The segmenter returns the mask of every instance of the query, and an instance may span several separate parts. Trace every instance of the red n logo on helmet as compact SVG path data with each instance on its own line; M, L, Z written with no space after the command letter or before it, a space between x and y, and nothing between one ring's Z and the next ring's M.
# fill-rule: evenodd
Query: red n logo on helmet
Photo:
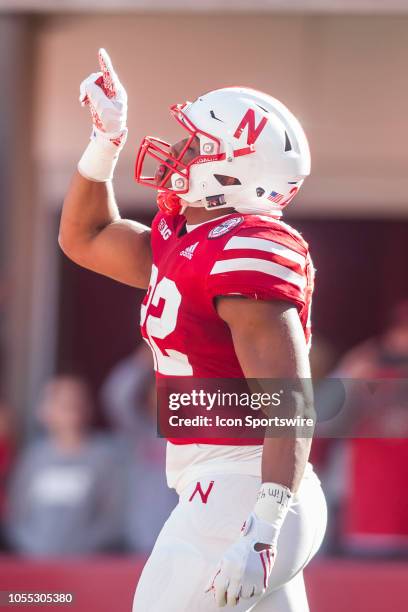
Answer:
M254 144L267 123L267 118L265 117L262 118L257 127L255 125L255 113L253 109L248 109L246 113L241 121L234 134L234 138L239 138L246 127L248 127L247 136L247 144L250 145Z
M198 492L200 496L202 503L206 504L208 499L208 497L213 487L215 481L211 481L206 491L204 493L203 491L200 482L197 482L196 486L192 494L189 499L190 503Z

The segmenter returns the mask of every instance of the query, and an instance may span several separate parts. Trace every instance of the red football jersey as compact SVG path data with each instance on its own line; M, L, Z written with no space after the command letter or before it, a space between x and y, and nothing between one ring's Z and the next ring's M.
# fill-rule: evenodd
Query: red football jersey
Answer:
M233 213L201 224L186 232L184 215L171 216L159 212L153 221L151 238L153 261L150 285L141 307L141 328L143 336L152 349L157 377L192 376L199 378L245 378L236 355L229 327L218 315L214 303L215 296L223 295L241 295L263 300L280 299L296 304L307 342L310 342L310 312L314 273L307 244L298 232L278 219L262 215ZM219 440L218 443L235 444L233 440ZM181 440L170 440L177 443Z

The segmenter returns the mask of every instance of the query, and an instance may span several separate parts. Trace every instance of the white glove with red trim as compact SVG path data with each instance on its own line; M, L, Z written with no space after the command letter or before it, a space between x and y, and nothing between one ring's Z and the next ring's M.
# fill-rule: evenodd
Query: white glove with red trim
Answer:
M108 54L105 49L100 49L98 54L101 71L92 74L81 83L79 100L82 106L89 106L93 123L93 128L89 144L78 164L78 170L86 178L97 181L104 181L111 180L120 153L125 143L127 135L126 121L127 117L127 93L115 72Z
M280 530L289 508L292 495L287 487L274 483L263 483L254 509L242 528L241 537L225 553L214 575L205 591L212 591L218 607L238 605L240 599L249 599L263 594L267 588L270 576L276 556L276 547ZM264 550L254 550L257 544L264 545Z

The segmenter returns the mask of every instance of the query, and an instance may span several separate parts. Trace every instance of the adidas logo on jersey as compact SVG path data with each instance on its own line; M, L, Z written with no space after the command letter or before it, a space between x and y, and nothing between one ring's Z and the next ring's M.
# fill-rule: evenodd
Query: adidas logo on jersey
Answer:
M180 255L185 257L189 259L190 260L192 259L194 252L199 243L200 242L196 242L180 252Z

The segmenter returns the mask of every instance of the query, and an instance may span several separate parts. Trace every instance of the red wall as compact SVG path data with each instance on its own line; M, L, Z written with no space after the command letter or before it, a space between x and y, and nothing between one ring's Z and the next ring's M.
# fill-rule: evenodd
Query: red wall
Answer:
M74 561L34 562L4 557L0 561L0 591L37 592L73 592L75 596L75 604L68 606L47 606L45 610L64 609L70 612L130 612L134 588L143 565L143 558L100 558ZM306 579L311 612L405 612L408 608L408 563L319 560L311 563L306 572ZM20 612L31 612L34 607L18 606ZM39 611L43 606L35 606Z

